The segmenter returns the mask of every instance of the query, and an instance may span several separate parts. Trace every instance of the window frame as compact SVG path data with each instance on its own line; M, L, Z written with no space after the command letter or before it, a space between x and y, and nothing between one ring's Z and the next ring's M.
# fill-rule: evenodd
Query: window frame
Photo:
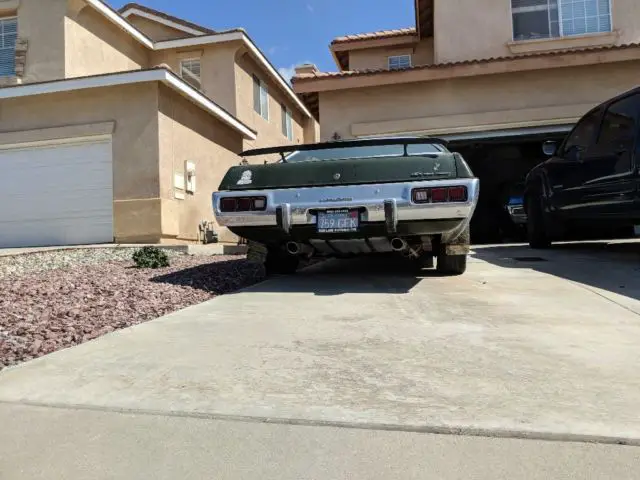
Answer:
M412 68L413 65L412 60L412 55L410 54L404 54L400 55L391 55L387 57L387 66L389 70L400 70L408 68ZM403 58L408 58L408 64L407 66L403 66L399 65L399 66L395 68L391 66L392 59L400 59Z
M201 57L191 57L180 59L180 77L186 82L194 88L198 90L202 90L202 62ZM188 75L196 77L198 84L197 86L192 83L185 77L184 72L185 68L185 64L191 62L197 62L200 72L197 76L191 71L187 68Z
M283 103L281 103L281 116L282 114L281 129L282 133L288 140L292 141L294 140L293 127L293 118L292 111Z
M612 0L607 0L608 6L609 30L600 30L592 32L565 34L563 24L561 0L556 0L558 12L558 36L554 36L551 27L551 10L549 7L549 0L547 0L547 6L540 5L540 11L546 10L547 14L547 19L549 30L549 37L516 39L516 33L515 28L514 15L518 13L525 13L522 11L516 11L522 9L535 9L529 11L536 11L536 7L513 7L513 0L510 0L512 39L515 42L520 42L544 40L556 40L573 38L577 37L610 33L614 31L613 20L613 9ZM575 16L570 19L575 21ZM596 18L603 16L599 15Z
M603 110L602 115L599 132L595 143L600 147L605 146L610 146L617 143L621 143L623 140L630 141L632 150L635 148L635 144L640 136L639 132L640 128L640 92L634 92L612 101L605 106ZM636 107L635 112L633 132L633 137L626 139L622 137L612 140L603 141L603 136L606 126L607 115L613 107L635 97Z
M563 142L559 150L560 156L566 156L569 149L567 146L574 135L590 116L595 115L595 131L590 140L588 145L580 149L581 152L596 144L599 137L604 113L607 106L601 105L594 108L587 113L579 120Z
M259 77L255 74L252 74L253 84L253 91L254 111L261 116L264 120L269 121L270 119L269 92L267 84ZM256 97L256 87L258 95Z
M11 15L9 16L0 17L0 24L3 24L5 22L14 21L16 30L15 41L12 47L8 47L4 47L4 26L0 27L0 50L8 50L12 48L12 56L11 54L12 62L7 63L11 66L10 71L4 72L0 69L0 78L8 78L15 77L17 73L16 68L15 57L17 45L19 21L17 15Z

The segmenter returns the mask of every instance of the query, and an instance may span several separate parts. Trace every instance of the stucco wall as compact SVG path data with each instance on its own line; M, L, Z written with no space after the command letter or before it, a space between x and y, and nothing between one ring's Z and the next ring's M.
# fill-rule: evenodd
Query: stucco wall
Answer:
M113 136L114 207L114 225L116 238L120 241L153 240L160 235L159 212L158 133L157 110L157 84L141 84L35 96L2 100L0 111L0 132L11 132L113 121L115 125Z
M149 67L149 54L147 49L130 36L119 29L92 8L88 6L75 5L79 0L70 0L69 16L65 19L66 53L65 66L66 78L140 69Z
M412 55L412 65L426 65L434 62L433 38L419 41L414 45L409 45L394 47L383 47L367 49L354 50L349 53L349 70L379 69L388 68L388 57L396 55Z
M201 58L201 74L202 90L206 95L234 115L236 111L235 69L234 69L236 52L240 45L239 41L220 44L195 47L191 48L171 49L152 52L152 65L166 64L174 71L179 74L180 70L180 63L182 59Z
M435 2L434 14L436 62L440 63L514 55L507 46L512 40L511 0L475 0L471 9L468 0L447 0ZM619 38L614 42L620 44L640 41L640 25L637 20L640 16L640 2L636 0L613 0L612 5L613 9L612 13L613 27L619 34ZM562 48L562 44L549 43L549 48Z
M519 126L532 122L561 121L581 116L587 108L635 86L640 72L640 61L575 68L568 68L464 78L449 80L356 89L320 93L321 138L327 140L336 132L344 138L361 135L415 131L441 131L445 133L467 129L508 128L504 124Z
M162 233L164 238L177 238L181 240L196 240L198 236L198 226L201 221L214 221L210 195L217 190L224 175L231 166L239 164L240 158L236 155L242 149L242 137L238 132L225 125L166 87L160 87L159 113L160 151L160 195L162 203ZM194 194L184 193L184 199L175 199L174 174L179 173L185 174L185 161L194 162L196 170L196 190ZM225 229L218 229L222 241L232 241L236 238Z
M23 79L23 83L38 82L64 78L65 66L65 47L64 43L65 17L67 6L67 0L21 0L18 11L18 36L28 41L28 50L26 58L25 75Z
M306 118L294 103L270 77L258 65L243 48L241 42L228 42L224 43L178 50L174 49L153 52L151 59L152 65L165 64L178 73L181 59L192 58L201 58L201 72L202 90L210 98L259 133L256 142L245 142L245 148L285 144L290 142L282 133L281 120L281 103L283 102L292 111L294 139L293 143L301 143L314 137L315 127L312 121ZM270 116L269 121L264 120L253 108L253 72L267 83L269 92L269 106Z
M288 98L281 89L256 63L248 54L237 55L237 62L235 71L236 77L237 104L236 113L237 117L259 133L256 141L245 141L245 148L252 148L293 143L302 143L304 139L304 116L294 105L293 101ZM261 115L254 110L253 93L253 80L252 76L254 73L267 84L269 96L269 121L265 120ZM289 141L282 131L282 118L281 103L285 104L292 111L293 129L293 142Z
M154 41L163 41L186 37L190 35L183 31L175 29L151 20L135 15L131 15L126 19L146 35Z

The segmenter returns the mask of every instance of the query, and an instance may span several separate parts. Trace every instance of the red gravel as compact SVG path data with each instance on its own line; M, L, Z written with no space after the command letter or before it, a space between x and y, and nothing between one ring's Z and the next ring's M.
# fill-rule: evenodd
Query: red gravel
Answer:
M80 265L74 267L0 278L0 369L96 338L109 332L142 323L255 283L263 278L262 268L239 257L200 257L181 256L171 258L171 267L154 270L140 270L132 267L132 262L112 261L94 265Z

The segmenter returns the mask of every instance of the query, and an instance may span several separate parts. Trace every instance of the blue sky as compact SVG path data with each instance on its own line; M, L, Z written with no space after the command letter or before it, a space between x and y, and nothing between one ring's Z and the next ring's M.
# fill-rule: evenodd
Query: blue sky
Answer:
M315 63L322 70L335 71L336 67L327 47L333 38L346 34L415 26L413 0L179 0L137 0L142 4L217 30L239 27L243 27L274 64L286 74L291 71L294 65L307 62ZM112 7L119 8L125 4L126 0L110 0Z

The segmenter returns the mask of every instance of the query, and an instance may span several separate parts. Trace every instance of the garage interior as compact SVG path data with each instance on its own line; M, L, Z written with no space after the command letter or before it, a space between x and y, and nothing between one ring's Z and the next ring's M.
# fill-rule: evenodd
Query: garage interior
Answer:
M450 142L449 149L461 153L481 182L479 203L471 223L471 238L473 243L480 244L512 242L521 242L526 240L526 230L523 225L518 225L510 216L506 206L511 198L522 197L524 177L534 166L546 160L542 147L544 142L549 140L561 142L571 129L571 125L543 127L459 135L448 135L442 137Z

